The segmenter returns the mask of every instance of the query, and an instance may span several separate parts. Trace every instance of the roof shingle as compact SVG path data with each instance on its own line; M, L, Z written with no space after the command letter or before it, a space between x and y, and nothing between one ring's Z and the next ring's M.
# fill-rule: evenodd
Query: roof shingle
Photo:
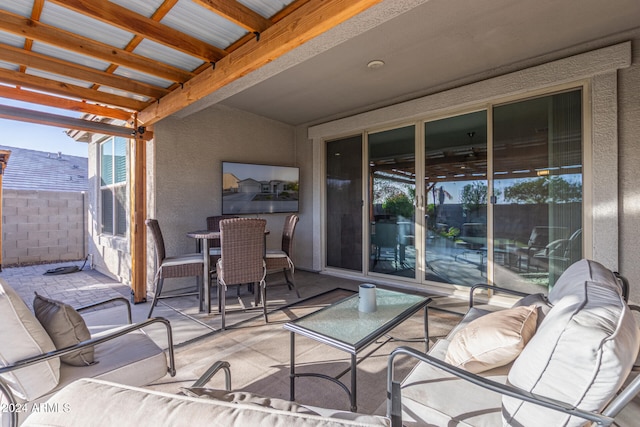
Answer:
M66 155L60 152L56 153L39 151L0 145L0 150L10 150L11 154L4 172L2 184L4 189L63 191L75 192L80 191L88 191L88 158Z

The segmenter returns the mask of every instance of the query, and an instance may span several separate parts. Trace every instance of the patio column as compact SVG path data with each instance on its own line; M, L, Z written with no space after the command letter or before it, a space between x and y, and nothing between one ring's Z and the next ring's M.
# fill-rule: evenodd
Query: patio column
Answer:
M3 203L3 198L2 189L4 170L8 162L11 151L7 150L0 150L0 273L2 270L2 262L3 244L2 246L3 238L3 228L2 223L3 213L2 209Z
M146 228L145 224L146 214L146 142L143 138L143 133L139 131L135 133L135 138L131 139L131 147L130 151L131 155L130 217L131 267L131 278L132 298L134 304L146 302ZM144 128L135 128L144 131Z

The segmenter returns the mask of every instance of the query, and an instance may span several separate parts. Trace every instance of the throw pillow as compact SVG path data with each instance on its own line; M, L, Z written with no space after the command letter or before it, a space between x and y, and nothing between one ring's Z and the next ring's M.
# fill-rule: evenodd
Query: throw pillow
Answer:
M75 345L92 337L83 319L76 310L67 304L51 299L42 296L36 293L33 303L35 315L51 338L57 349L60 349ZM79 366L86 366L94 363L94 347L88 347L61 357L61 361L70 365Z
M474 320L454 335L448 347L445 359L447 363L463 368L472 373L479 373L487 370L506 365L516 359L536 330L537 310L536 305L531 305L493 312Z
M197 387L181 388L185 396L205 398L233 403L252 404L267 408L297 413L301 413L313 415L318 415L317 413L310 410L305 407L290 401L275 398L265 397L251 393L239 391L229 391L216 389Z

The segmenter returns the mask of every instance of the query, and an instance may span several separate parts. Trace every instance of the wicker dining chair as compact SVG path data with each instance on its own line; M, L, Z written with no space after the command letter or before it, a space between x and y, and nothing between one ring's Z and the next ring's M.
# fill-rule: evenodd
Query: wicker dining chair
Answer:
M219 237L214 239L208 239L209 252L210 256L210 265L215 266L217 262L221 255L220 242ZM239 216L231 215L217 215L215 216L211 216L206 218L207 230L220 232L220 221L224 219L237 218ZM216 268L212 269L212 274L215 274L215 269Z
M267 321L265 282L266 271L264 259L265 251L265 236L266 220L250 218L233 218L220 221L221 256L216 265L219 309L222 320L222 329L225 330L225 297L228 286L247 284L259 284L261 291L265 320ZM260 296L256 293L256 305Z
M155 290L153 300L148 315L149 319L159 299L179 297L193 295L198 295L201 310L203 302L203 284L204 264L203 255L199 253L186 254L175 256L167 257L165 247L163 236L157 219L147 219L145 223L153 238L155 246L156 256L156 272L154 280ZM162 293L164 279L171 278L191 277L196 276L197 292L188 292L163 296Z
M294 289L298 298L301 298L294 280L295 267L292 260L293 252L293 241L295 229L299 219L298 215L294 214L290 214L286 218L284 223L282 235L281 250L266 250L265 260L267 272L276 271L282 271L289 289Z

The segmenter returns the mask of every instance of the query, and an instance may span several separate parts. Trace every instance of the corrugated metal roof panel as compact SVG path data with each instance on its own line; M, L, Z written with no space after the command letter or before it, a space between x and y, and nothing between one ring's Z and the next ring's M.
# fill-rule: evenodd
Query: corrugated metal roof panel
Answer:
M36 41L33 42L32 51L77 64L103 71L107 69L110 64L105 61L103 61L67 50Z
M6 10L13 13L18 14L24 17L30 17L33 6L34 0L11 0L9 1L3 1L0 5L0 9Z
M147 39L144 39L134 50L133 52L140 55L151 58L162 63L165 63L184 70L191 71L201 65L204 61L160 44Z
M115 70L113 74L129 78L130 79L157 86L166 88L172 85L174 82L167 80L154 76L124 67L120 66Z
M120 48L124 48L134 36L133 34L102 22L49 2L45 3L40 21L46 24L51 25L81 36Z
M92 83L86 81L75 79L68 77L45 71L32 68L28 68L26 71L26 74L40 77L45 78L51 80L58 81L74 85L81 87L88 88L92 86Z
M142 95L134 94L130 92L112 88L107 86L99 86L98 91L112 94L131 99L134 99L139 101L146 102L150 101L150 98Z
M146 17L150 18L155 12L162 4L165 0L108 0L111 2L117 4L133 11L137 13Z
M266 18L270 18L285 7L295 0L281 0L277 1L271 0L236 0L240 3L244 5L257 12Z
M19 65L3 61L0 61L0 66L1 68L10 70L14 71L18 71L19 69Z
M4 32L0 32L0 43L3 43L11 46L16 47L22 48L24 46L25 38Z
M161 21L161 23L175 29L190 35L220 48L225 48L248 32L243 28L227 20L203 7L192 2L181 0L171 10Z

